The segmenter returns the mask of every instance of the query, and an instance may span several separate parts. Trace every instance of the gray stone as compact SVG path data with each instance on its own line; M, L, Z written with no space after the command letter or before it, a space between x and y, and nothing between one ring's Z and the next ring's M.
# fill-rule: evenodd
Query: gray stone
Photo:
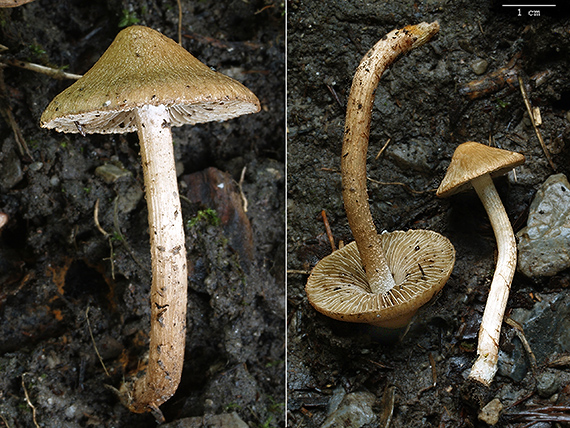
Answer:
M557 392L560 386L559 380L554 372L550 371L545 372L541 373L537 376L537 387L536 385L538 395L544 398L548 398Z
M372 423L376 420L376 416L372 410L372 406L376 399L374 394L367 392L354 392L346 395L338 407L333 413L329 415L321 426L321 428L333 428L337 427L354 428L359 428L366 424Z
M474 61L473 61L471 65L472 70L478 75L481 75L485 73L488 67L488 62L484 59L478 59Z
M422 172L426 172L432 170L428 160L431 155L431 144L427 141L423 139L416 139L408 142L401 141L396 144L391 144L386 151L386 156L397 165L404 170L412 170Z
M557 174L549 177L538 190L530 207L527 225L517 234L519 255L518 266L520 271L527 276L531 277L546 276L552 276L565 269L570 268L570 184L564 174Z

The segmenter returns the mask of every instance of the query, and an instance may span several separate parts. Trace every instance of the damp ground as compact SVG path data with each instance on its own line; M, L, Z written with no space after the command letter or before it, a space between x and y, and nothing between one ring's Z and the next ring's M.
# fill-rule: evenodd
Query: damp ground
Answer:
M497 397L503 406L497 426L521 426L539 421L545 427L567 419L570 391L567 355L570 350L566 339L569 272L565 270L547 278L528 278L518 272L515 276L506 314L525 326L524 337L504 323L501 338L501 363L497 377L480 403L461 391L475 357L477 333L494 268L496 248L493 230L474 191L440 201L434 195L457 145L471 140L523 153L527 162L512 175L495 181L516 233L525 225L528 208L538 187L554 172L541 147L528 117L517 77L521 76L531 101L543 116L540 130L558 172L568 174L570 154L570 82L568 75L570 21L562 8L536 16L517 16L519 11L491 1L315 2L295 0L288 3L288 218L288 320L288 427L320 427L346 394L373 394L367 405L372 414L365 424L356 421L356 409L348 426L384 427L389 414L392 427L462 427L487 426L478 419L479 407ZM372 328L334 321L316 312L308 302L303 289L311 268L331 251L321 214L325 211L336 243L352 241L341 199L340 158L346 103L354 70L364 55L385 33L408 24L438 20L442 29L433 41L397 61L379 82L373 114L368 157L368 188L372 214L379 230L432 229L448 237L457 249L453 274L436 301L419 313L400 343L383 344ZM530 355L521 344L526 338L537 361L534 370ZM544 379L558 379L555 388L543 389ZM540 409L535 416L526 414L530 409Z

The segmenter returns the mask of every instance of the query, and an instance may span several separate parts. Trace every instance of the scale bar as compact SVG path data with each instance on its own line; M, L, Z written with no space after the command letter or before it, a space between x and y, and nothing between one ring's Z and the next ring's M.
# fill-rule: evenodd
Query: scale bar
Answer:
M506 7L556 7L556 5L554 4L510 4L504 4L501 6Z

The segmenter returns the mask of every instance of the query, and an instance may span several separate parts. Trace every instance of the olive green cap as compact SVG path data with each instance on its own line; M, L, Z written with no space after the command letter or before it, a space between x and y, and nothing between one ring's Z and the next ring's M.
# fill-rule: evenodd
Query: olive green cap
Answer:
M254 113L260 110L259 100L253 93L240 83L222 74L212 70L171 39L152 29L142 26L131 26L122 30L102 56L82 78L54 98L41 116L41 126L65 132L106 133L136 132L134 109L147 105L165 105L169 111L172 126L226 120L244 114Z

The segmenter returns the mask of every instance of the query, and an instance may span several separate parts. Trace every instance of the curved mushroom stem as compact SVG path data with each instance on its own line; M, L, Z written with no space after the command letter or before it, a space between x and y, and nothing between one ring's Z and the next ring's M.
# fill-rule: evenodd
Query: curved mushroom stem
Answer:
M486 210L496 237L498 252L498 257L495 271L490 288L479 333L477 353L478 357L474 364L470 373L469 378L477 381L489 387L497 370L497 366L500 332L506 306L517 262L517 254L516 243L512 227L503 205L489 174L485 174L471 181Z
M392 31L380 40L364 57L355 73L348 101L341 161L343 198L348 221L358 247L372 292L382 294L387 292L396 285L386 261L370 211L366 182L366 160L374 95L375 90L384 71L401 55L429 41L439 31L439 24L435 22L430 24L424 23Z
M151 303L151 323L149 361L143 376L125 383L121 388L122 400L131 411L139 413L150 411L159 412L158 407L174 394L179 384L183 365L186 331L187 285L187 265L184 232L175 165L169 114L164 106L143 106L137 110L136 115L148 209L152 268Z

